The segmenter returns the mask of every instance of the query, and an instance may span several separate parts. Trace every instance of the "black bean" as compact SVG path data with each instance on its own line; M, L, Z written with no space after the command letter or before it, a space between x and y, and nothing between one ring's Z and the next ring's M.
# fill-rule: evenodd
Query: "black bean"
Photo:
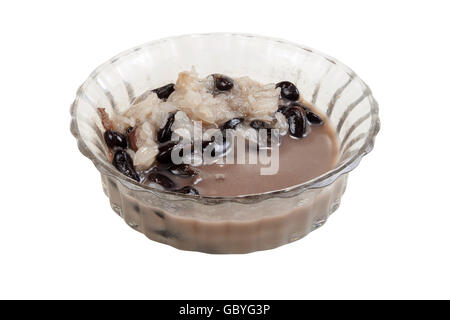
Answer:
M168 84L159 88L152 90L152 91L156 93L159 99L161 99L166 100L175 89L175 85L173 83L169 83L171 84Z
M315 125L319 126L323 124L323 120L316 114L313 112L309 110L305 110L306 112L306 117L310 125Z
M211 143L213 143L213 141L202 141L202 149L204 149Z
M292 101L285 99L280 99L279 103L278 112L282 112L283 114L291 107L298 107L303 106L297 101Z
M226 122L221 126L221 130L234 129L240 123L244 121L244 118L234 118Z
M279 106L300 106L300 102L296 100L297 101L292 101L284 98L280 98L279 101Z
M171 179L164 175L156 171L152 171L148 174L147 179L150 183L154 183L160 185L165 188L168 189L173 189L176 185Z
M308 107L302 104L299 104L299 107L300 105L303 109L304 111L305 109L305 112L311 111L312 110Z
M202 149L204 153L205 151L205 150L208 146L212 144L216 144L214 142L214 136L211 141L202 141ZM211 151L211 156L214 157L215 157L215 150L216 146L214 145L214 147Z
M176 155L177 154L181 157L185 156L184 152L185 148L191 152L191 153L195 151L194 149L194 145L192 144L188 146L185 144L179 144L176 142L168 142L159 147L159 152L156 158L159 162L165 164L169 164L173 163L172 160L172 152L175 148Z
M294 101L298 100L300 96L299 92L296 86L292 83L288 81L283 81L276 84L276 88L281 88L280 95L281 98L284 98L289 100Z
M161 143L169 141L171 138L172 133L171 128L175 120L175 113L170 113L166 122L166 123L163 128L160 128L157 133L157 141Z
M220 91L227 91L232 89L234 84L232 79L224 75L220 74L215 74L211 75L213 76L215 88Z
M174 191L184 194L196 195L200 195L199 194L198 190L191 186L186 186L182 188Z
M207 141L202 141L202 151L204 152L205 150L209 145L214 143L214 138L211 139L213 140ZM215 149L213 149L212 152L211 151L213 158L215 155Z
M132 159L131 158L129 154L124 150L117 150L114 154L112 162L115 168L125 175L139 182L140 180L139 176L135 170Z
M176 165L170 166L168 170L173 174L178 176L185 177L192 177L197 175L198 173L198 171L189 165L187 164L180 164Z
M223 141L220 141L216 142L214 137L213 136L211 141L203 141L202 144L202 148L203 150L210 145L214 146L213 147L210 151L211 158L212 157L216 157L216 155L224 155L227 151L230 148L231 144L226 138L225 133L223 136Z
M173 149L177 144L174 142L169 142L159 146L159 152L156 158L160 163L170 163L172 162L171 157L171 153Z
M287 105L280 105L278 108L277 112L282 112L280 113L285 114L285 112L291 107Z
M303 138L307 131L307 121L305 111L301 108L296 107L292 107L286 111L285 114L286 117L289 125L289 133L293 136L299 138Z
M126 149L128 144L127 143L127 138L122 134L118 132L110 130L106 130L104 134L104 138L106 143L108 147L112 149L116 147Z
M250 122L250 126L255 129L257 130L264 129L269 129L271 128L270 124L264 121L260 120L254 120Z
M169 149L173 148L174 146L178 144L178 142L176 141L168 141L164 143L160 143L158 146L158 150L161 152L166 150Z

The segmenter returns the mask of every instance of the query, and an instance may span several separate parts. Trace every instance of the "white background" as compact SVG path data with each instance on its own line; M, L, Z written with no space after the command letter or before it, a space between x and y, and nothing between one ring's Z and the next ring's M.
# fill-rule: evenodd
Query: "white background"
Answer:
M0 77L1 117L0 298L235 298L450 298L449 133L450 11L445 1L371 1L241 1L78 1L10 1L0 3ZM382 128L373 151L350 176L348 188L340 208L323 227L298 242L273 250L245 255L212 255L180 251L147 239L127 226L110 208L101 188L99 174L90 161L80 154L69 131L69 108L78 87L95 67L121 51L151 40L178 34L214 31L247 32L282 38L318 49L349 65L368 83L380 105Z

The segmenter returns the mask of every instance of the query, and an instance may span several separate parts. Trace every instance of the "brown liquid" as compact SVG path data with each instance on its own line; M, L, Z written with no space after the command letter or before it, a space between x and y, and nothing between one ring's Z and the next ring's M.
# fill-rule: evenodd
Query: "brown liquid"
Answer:
M337 209L346 185L346 175L324 188L309 191L289 198L280 198L274 197L265 201L247 205L235 203L213 206L191 202L169 201L163 200L151 193L135 194L110 178L102 176L105 190L115 211L122 216L129 225L154 240L185 250L193 250L212 253L243 253L274 248L301 238L324 223L330 214ZM229 196L260 193L284 188L302 183L320 175L333 168L336 164L338 153L338 145L335 132L326 119L322 126L312 127L308 136L302 139L294 139L287 135L282 138L280 149L280 166L277 174L268 176L260 175L261 165L244 165L240 164L208 165L197 167L200 172L198 176L193 178L182 178L166 173L178 186L191 185L196 182L195 186L201 195L214 196ZM221 179L216 178L217 174L222 175Z
M299 195L287 198L275 198L250 204L229 203L217 205L206 205L185 201L162 200L159 196L148 193L143 194L129 190L113 179L104 175L102 179L105 192L109 197L112 208L133 228L143 233L151 239L163 243L185 250L192 250L210 253L243 253L274 248L284 244L298 240L325 223L329 215L337 209L346 185L347 175L342 176L332 184L320 189L313 189Z
M266 167L270 165L255 164L237 164L235 156L235 164L219 164L203 165L195 168L200 172L195 178L182 178L163 170L164 174L174 181L179 188L190 185L195 187L202 196L235 196L262 193L281 189L300 184L319 176L332 169L336 163L338 154L338 145L335 133L326 119L322 126L311 126L311 130L305 138L299 139L287 135L282 137L281 144L279 148L279 168L277 173L273 175L260 175L261 167ZM247 160L249 151L247 147Z
M201 195L210 196L234 196L261 193L282 189L305 182L322 174L332 169L336 162L338 152L338 148L334 131L329 125L325 124L322 126L313 128L307 137L300 139L293 138L287 135L282 138L281 145L279 149L279 168L278 173L271 175L261 175L260 172L261 167L268 167L268 165L256 164L240 164L206 165L199 167L201 180L195 186Z

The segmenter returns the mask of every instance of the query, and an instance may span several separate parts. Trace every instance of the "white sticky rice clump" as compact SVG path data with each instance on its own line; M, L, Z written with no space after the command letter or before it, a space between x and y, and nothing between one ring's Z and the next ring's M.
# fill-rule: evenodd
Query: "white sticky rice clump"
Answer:
M289 125L285 116L280 112L276 112L274 116L275 116L276 121L274 127L274 128L279 130L280 134L281 135L283 136L287 134L289 127Z
M130 153L135 167L139 170L143 170L149 168L153 163L158 152L158 146L156 140L156 133L159 128L165 124L170 113L178 110L173 104L162 101L158 98L156 93L149 91L137 98L132 104L128 110L120 114L113 114L111 118L115 130L119 132L124 132L129 127L135 127L135 145L137 149L134 154Z
M228 107L228 94L224 94L212 95L213 83L211 78L200 79L194 71L190 72L181 72L178 77L175 87L175 91L170 95L168 100L177 106L181 110L186 113L189 118L195 120L204 122L208 124L218 124L233 118L241 116L239 113L232 110Z
M235 85L232 89L233 98L229 100L230 109L239 111L244 117L251 118L256 118L260 119L271 115L277 111L280 92L280 88L275 88L274 84L263 85L258 82L247 77L241 77L234 80Z
M172 131L175 135L175 137L181 137L182 139L189 140L193 139L194 135L194 124L192 120L187 116L185 112L181 111L179 111L175 114L174 119L174 121L171 128Z
M263 85L247 77L233 78L234 85L231 90L224 92L218 92L214 91L214 82L211 75L201 80L193 69L191 72L182 72L180 73L175 86L175 90L169 97L168 102L171 102L188 115L192 120L200 120L209 124L221 124L233 118L240 117L261 117L273 114L277 109L280 89L275 87L273 84Z
M175 113L174 123L171 128L175 137L185 138L194 137L194 121L202 121L204 129L213 127L217 128L226 121L235 118L258 119L267 121L276 119L276 127L282 131L286 130L287 123L283 115L277 113L280 90L273 84L263 85L247 77L233 78L233 88L225 92L215 91L213 75L200 79L194 69L180 73L175 85L175 90L166 101L159 99L156 93L150 90L135 99L127 111L120 113L110 114L113 130L123 133L130 127L135 128L134 137L134 152L129 151L135 166L139 170L144 170L151 167L158 153L157 132L160 128L164 127L170 114ZM203 132L208 136L207 132Z
M139 170L144 170L150 167L153 163L159 151L154 134L155 136L155 131L148 121L146 121L141 125L136 128L136 145L138 148L134 156L133 160L135 167Z

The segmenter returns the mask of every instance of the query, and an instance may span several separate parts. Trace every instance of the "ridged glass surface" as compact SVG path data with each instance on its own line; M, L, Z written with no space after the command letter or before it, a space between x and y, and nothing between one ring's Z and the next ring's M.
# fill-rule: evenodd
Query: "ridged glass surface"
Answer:
M338 207L347 179L347 173L356 167L363 156L372 150L375 137L379 129L378 106L366 84L351 70L334 59L309 48L280 40L241 34L202 34L176 37L159 40L134 48L119 55L97 68L81 86L71 109L71 131L77 139L80 151L92 160L101 173L105 192L110 198L112 207L133 227L153 239L183 249L217 253L246 252L272 248L300 238L325 222L328 215ZM101 121L95 108L102 107L108 111L125 110L133 99L150 88L155 88L174 81L180 71L190 70L193 65L199 74L223 73L232 77L246 75L263 83L275 83L285 79L295 83L305 99L311 102L328 116L337 133L340 146L340 156L336 168L308 182L279 191L256 195L229 198L215 197L191 197L140 185L119 173L108 161L106 156L107 150L102 138ZM243 221L254 221L248 228L260 228L258 232L247 230L242 226ZM226 232L219 228L224 221L229 223ZM194 224L197 232L187 232Z

